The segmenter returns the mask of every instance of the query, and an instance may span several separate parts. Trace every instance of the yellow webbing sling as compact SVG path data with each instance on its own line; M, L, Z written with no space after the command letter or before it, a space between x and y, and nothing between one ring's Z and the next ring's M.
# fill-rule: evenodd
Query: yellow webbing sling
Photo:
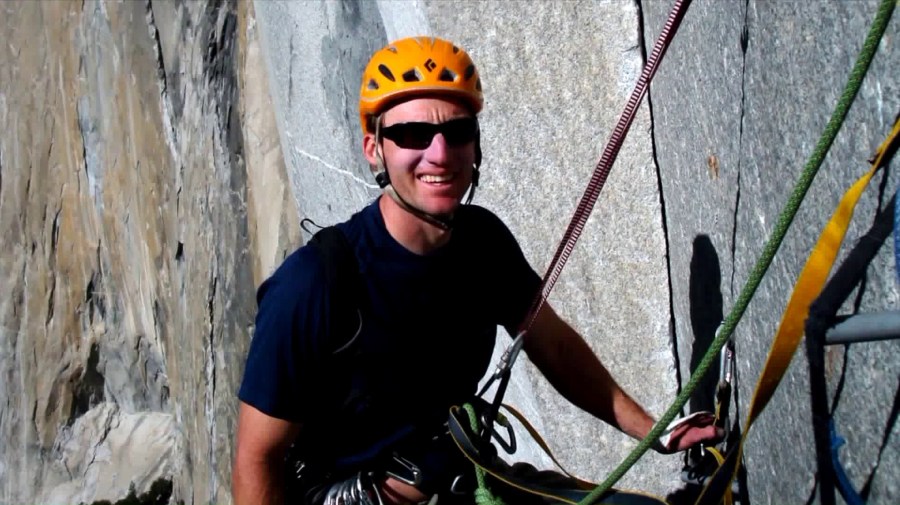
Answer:
M781 380L799 344L810 305L820 293L828 277L848 227L858 200L869 181L882 165L886 163L885 155L900 137L900 118L898 118L889 136L880 146L869 171L857 180L843 196L830 221L826 225L799 276L781 321L753 395L743 433L740 442L729 451L721 465L710 479L697 501L696 505L712 505L731 499L730 488L739 468L744 443L753 423L765 408Z

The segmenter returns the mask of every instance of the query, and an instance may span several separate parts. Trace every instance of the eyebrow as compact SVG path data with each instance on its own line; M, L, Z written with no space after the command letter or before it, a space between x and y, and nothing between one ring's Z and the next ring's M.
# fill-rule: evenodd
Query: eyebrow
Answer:
M475 117L470 115L459 116L450 118L442 122L436 123L429 121L420 120L400 121L394 122L390 124L382 124L381 127L385 128L399 124L441 124L461 119L475 119Z

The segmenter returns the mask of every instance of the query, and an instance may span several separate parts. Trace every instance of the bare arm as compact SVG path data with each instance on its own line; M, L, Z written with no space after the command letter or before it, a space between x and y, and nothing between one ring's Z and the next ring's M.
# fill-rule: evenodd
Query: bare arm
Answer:
M555 388L572 403L636 439L642 439L653 427L655 420L619 386L582 337L555 313L549 304L545 304L537 316L531 330L525 337L524 348L530 359Z
M299 424L272 417L241 401L240 404L235 457L232 476L232 492L235 505L279 505L283 503L283 485L282 481L284 458L286 451L301 429Z

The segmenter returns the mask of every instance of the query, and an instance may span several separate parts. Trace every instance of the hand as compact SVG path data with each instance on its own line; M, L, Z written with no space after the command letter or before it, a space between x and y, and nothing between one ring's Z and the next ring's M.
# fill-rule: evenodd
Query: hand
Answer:
M420 490L410 485L393 478L387 477L381 485L380 494L384 505L413 505L418 503L422 503L428 500L428 496L424 495Z
M686 450L698 444L711 445L724 439L725 433L723 429L715 426L715 415L709 412L702 411L674 421L670 424L653 447L656 451L665 454L670 454Z

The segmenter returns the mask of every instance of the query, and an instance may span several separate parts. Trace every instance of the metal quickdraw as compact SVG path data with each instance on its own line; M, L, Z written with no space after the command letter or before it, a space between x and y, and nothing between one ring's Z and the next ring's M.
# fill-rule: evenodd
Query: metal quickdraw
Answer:
M715 425L724 431L725 435L718 445L697 448L696 453L688 451L688 458L689 464L682 470L681 481L687 484L702 486L721 464L723 460L723 456L727 451L726 445L729 438L730 424L728 420L733 388L732 384L735 370L735 353L733 340L729 339L720 351L719 364L719 379L716 386L715 395ZM716 334L722 329L721 324Z
M727 439L729 428L728 417L732 392L732 384L735 367L734 352L734 343L732 339L729 339L723 348L720 355L720 377L716 389L716 426L725 430L725 439Z
M385 505L381 496L372 474L364 472L360 472L352 477L334 484L326 493L323 505Z
M501 357L494 375L486 382L477 396L482 397L488 389L495 381L499 381L493 401L489 404L488 409L480 416L483 429L481 442L488 445L493 436L509 455L516 451L515 435L511 426L504 418L500 417L499 412L511 375L513 365L524 344L524 332L520 332ZM500 424L507 430L508 442L498 435L494 427L495 422Z
M330 486L325 494L322 505L383 505L384 501L381 495L378 483L381 476L387 476L414 487L422 485L423 476L419 467L407 459L395 454L387 462L383 471L376 472L370 471L361 471L346 479L335 483Z

